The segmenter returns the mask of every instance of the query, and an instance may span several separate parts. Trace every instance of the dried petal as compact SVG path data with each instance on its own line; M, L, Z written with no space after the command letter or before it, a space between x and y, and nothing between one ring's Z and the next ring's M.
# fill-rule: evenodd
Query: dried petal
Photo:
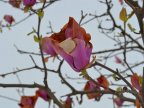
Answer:
M46 91L42 89L38 89L36 92L36 94L39 98L40 97L46 101L49 101L51 99Z
M109 83L107 79L107 78L102 75L98 78L97 79L100 85L106 89L109 87Z
M85 92L89 91L100 90L100 87L95 84L94 82L90 81L88 81L85 86L84 89ZM94 92L96 93L88 93L86 94L89 100L90 99L98 98L102 95L99 93Z
M19 104L21 108L34 108L37 100L37 96L22 96L21 99L20 104Z
M141 89L140 78L142 78L138 76L137 73L134 73L131 77L131 82L134 87L138 90L140 91Z

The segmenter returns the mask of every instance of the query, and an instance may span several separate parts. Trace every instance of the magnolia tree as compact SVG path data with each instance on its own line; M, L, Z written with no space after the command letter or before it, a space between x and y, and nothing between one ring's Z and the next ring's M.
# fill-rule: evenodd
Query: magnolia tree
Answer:
M5 14L1 20L0 27L1 35L7 28L9 32L15 32L13 28L27 21L31 16L35 17L36 24L32 25L29 21L29 25L32 29L26 34L19 34L22 35L28 35L30 39L33 38L32 42L37 45L37 52L29 51L19 48L19 45L14 45L19 55L26 55L32 63L32 67L18 68L13 71L0 73L2 79L0 85L1 89L5 90L6 89L11 90L12 87L20 96L15 99L10 96L6 96L1 93L0 97L8 101L16 101L16 103L19 108L36 108L39 101L37 100L42 99L45 103L49 103L48 108L56 107L57 108L84 108L84 106L80 106L85 103L88 104L92 101L94 103L92 107L97 107L97 102L102 103L104 98L103 97L107 98L112 102L111 107L123 107L127 106L129 107L144 108L144 69L142 65L144 62L144 49L143 45L144 41L144 30L143 26L144 10L144 0L98 0L96 1L103 10L99 10L95 6L96 13L87 13L82 10L79 19L76 20L74 16L69 15L67 18L67 22L62 24L58 32L54 32L53 26L49 22L49 28L50 32L47 31L41 32L41 28L45 22L44 17L52 11L47 12L51 6L58 2L62 2L62 0L10 0L8 1L0 0L4 3L19 11L19 12L28 15L17 22L17 16L14 16L12 11L11 14ZM92 28L96 30L95 34L90 33L86 30L85 25L92 26L88 24L94 21L98 27ZM15 83L6 81L3 80L13 78L16 76L19 82ZM97 41L99 36L106 36L104 38L101 42ZM34 79L38 79L31 82L26 81L28 77ZM100 49L95 43L101 43ZM83 4L76 4L83 8ZM27 42L23 40L22 44L27 44ZM110 47L105 49L103 46L110 46ZM87 1L91 7L91 1ZM55 22L62 22L59 20L55 20ZM66 14L61 11L61 15ZM30 74L34 69L34 73ZM42 103L40 106L44 107ZM21 77L26 75L27 77ZM121 8L116 8L118 6Z

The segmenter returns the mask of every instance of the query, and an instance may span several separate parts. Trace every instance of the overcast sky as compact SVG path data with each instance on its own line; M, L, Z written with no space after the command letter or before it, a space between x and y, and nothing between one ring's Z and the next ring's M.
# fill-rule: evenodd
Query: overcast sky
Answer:
M3 29L3 33L0 34L0 74L10 72L16 70L17 68L20 69L29 67L33 66L33 64L29 56L30 55L25 55L19 54L14 46L15 45L20 49L26 51L35 52L39 52L38 45L39 44L35 43L32 36L27 36L28 33L32 31L32 27L36 28L37 26L37 19L35 15L20 24L16 26L11 28L11 30L6 29ZM85 14L86 13L101 13L104 11L105 7L101 5L97 2L99 0L62 0L60 1L55 3L46 9L41 28L41 34L45 36L47 35L45 34L51 30L47 27L49 26L49 21L51 21L52 26L54 30L54 31L59 32L63 25L68 22L69 16L74 17L78 22L80 19L81 10L83 10ZM97 29L97 21L95 20L83 26L86 30L87 32L91 34L92 38L92 43L95 47L94 48L95 52L97 49L97 51L101 49L110 48L112 44L110 40L105 40L106 38L100 34L98 30ZM30 71L26 71L19 74L18 75L23 83L34 83L32 82L42 83L43 73L42 73L37 70L32 70ZM17 9L12 8L10 5L2 2L0 2L0 8L1 12L0 15L0 19L2 19L5 14L11 14L15 18L16 22L28 15ZM77 105L77 103L75 100L75 104L74 108L103 108L107 106L112 107L112 101L104 96L100 102L97 102L93 100L89 100L88 101L81 105ZM58 90L57 96L65 95L64 94L65 92L69 93L69 89L62 85L61 87L60 82L60 80L59 80L57 75L53 74L49 74L49 78L50 82L49 83L51 87L54 91ZM16 89L2 88L0 88L0 95L7 96L15 99L19 101L20 97L16 91ZM19 107L16 102L2 98L0 96L0 107L3 108L19 108ZM7 83L19 83L17 77L14 75L10 75L9 77L3 78L0 77L0 82ZM74 75L71 77L78 77L79 75L80 74L74 72L67 64L68 63L64 63L63 69L64 73L68 74L69 75ZM121 7L118 3L117 0L114 0L115 5L115 10L112 11L114 12L116 17L118 17ZM36 107L37 108L47 108L47 103L40 99L39 98L39 102L37 102ZM56 62L50 62L53 60L49 60L51 61L46 65L51 69L55 69L56 68L58 63ZM25 95L33 95L35 90L35 89L29 90L31 89L25 89ZM80 89L82 89L84 85L82 84L73 83L73 81L69 81L73 84L72 85ZM42 66L40 57L37 56L33 56L37 64L41 65ZM87 96L84 96L85 100L87 100ZM81 82L85 82L83 79ZM95 75L99 75L98 73ZM110 97L112 96L107 96Z

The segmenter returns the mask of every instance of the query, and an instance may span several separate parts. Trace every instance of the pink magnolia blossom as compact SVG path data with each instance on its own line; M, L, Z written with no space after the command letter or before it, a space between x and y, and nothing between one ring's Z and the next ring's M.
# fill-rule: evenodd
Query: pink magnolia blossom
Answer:
M114 103L119 107L121 107L123 105L124 101L118 97L114 99Z
M22 96L21 99L21 101L19 105L21 108L34 108L35 106L35 104L37 100L37 96Z
M42 39L41 43L43 52L44 52L53 56L57 55L58 54L67 61L67 62L74 70L78 72L86 68L89 63L90 59L90 57L92 50L92 44L89 42L91 37L89 36L91 35L87 34L83 28L79 26L79 24L71 17L70 16L69 21L62 29L59 33L55 33L50 36L51 37L46 37Z
M49 95L48 94L45 90L41 89L39 89L36 91L36 95L39 97L40 97L46 101L49 101L50 99Z
M85 86L84 89L85 92L97 90L100 90L100 87L93 82L92 81L88 81ZM93 92L95 93L87 93L88 100L89 99L93 99L96 98L94 99L101 97L101 94L97 92Z
M4 18L4 20L10 24L10 25L15 21L13 17L14 16L9 15L5 15Z
M23 2L24 6L29 7L33 6L36 2L36 0L23 0Z

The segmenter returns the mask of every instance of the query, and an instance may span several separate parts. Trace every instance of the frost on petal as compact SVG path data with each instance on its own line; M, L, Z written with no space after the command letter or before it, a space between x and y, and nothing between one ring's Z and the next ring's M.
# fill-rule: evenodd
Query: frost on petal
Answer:
M51 99L46 91L42 89L38 89L36 92L36 94L39 98L40 97L46 101L49 101Z
M19 106L22 108L34 108L37 100L37 96L22 96L21 99Z
M114 99L114 103L119 107L121 107L122 106L124 102L121 98L118 97Z
M94 82L90 81L88 81L85 86L84 89L85 92L97 90L100 90L100 87L95 84ZM86 94L88 98L89 99L93 99L100 98L101 94L99 93L93 92L95 93L88 93Z
M141 89L140 79L141 77L136 74L138 73L134 73L131 77L131 82L133 86L134 87L138 90L140 91Z
M107 88L109 87L109 83L107 79L107 78L102 75L98 78L97 79L99 84L106 89Z

